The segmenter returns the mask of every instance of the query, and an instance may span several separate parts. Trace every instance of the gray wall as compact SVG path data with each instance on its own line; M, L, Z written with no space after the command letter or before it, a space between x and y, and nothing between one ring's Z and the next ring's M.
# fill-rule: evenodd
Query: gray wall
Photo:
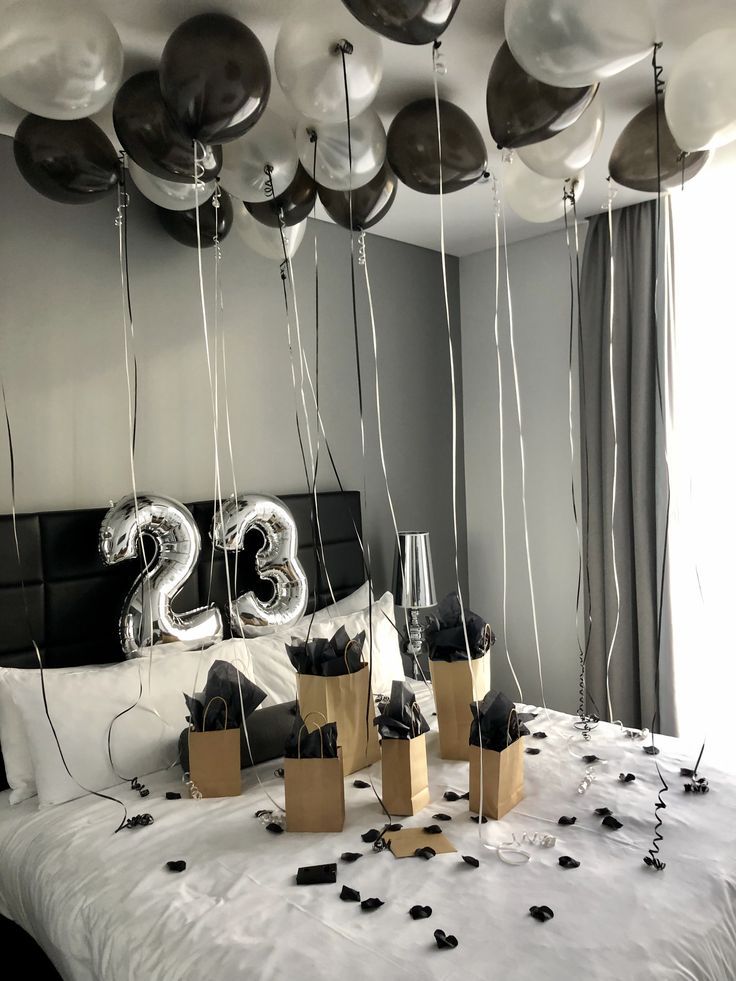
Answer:
M564 233L553 233L509 246L509 261L525 448L530 545L546 699L550 707L574 712L577 702L578 655L575 634L575 592L577 580L577 546L571 506L571 474L568 419L568 356L569 306L568 257ZM498 637L494 662L494 684L516 698L516 690L503 653L502 608L502 573L497 376L494 340L494 252L487 251L460 259L463 371L465 390L465 437L470 605L491 620ZM508 336L508 319L504 311L500 322L502 336L508 561L508 642L510 654L527 700L538 704L541 698L532 622L523 531L518 430Z
M129 491L127 412L114 197L85 206L65 206L46 200L26 185L15 170L10 139L0 139L0 332L0 358L14 430L18 508L24 510L101 506ZM438 253L374 236L367 237L377 326L386 458L399 524L431 531L438 592L453 588L448 360ZM149 204L133 191L130 212L130 264L140 382L137 487L189 500L213 495L213 436L196 267L196 251L176 244L160 228ZM247 250L234 231L223 244L224 311L237 489L279 493L304 491L305 481L295 430L294 409L279 266ZM312 222L294 263L303 335L307 350L314 352L313 233L317 231L320 251L320 378L323 419L345 487L363 489L350 294L348 233L330 224ZM371 352L362 269L357 267L367 429L367 527L377 583L386 586L393 552L393 534L377 452ZM449 279L459 368L459 260L449 258ZM3 438L0 454L0 512L10 510L8 457ZM319 489L337 487L323 452ZM211 285L212 251L206 252L205 271ZM227 466L223 465L225 491L232 489ZM462 506L460 538L466 538Z

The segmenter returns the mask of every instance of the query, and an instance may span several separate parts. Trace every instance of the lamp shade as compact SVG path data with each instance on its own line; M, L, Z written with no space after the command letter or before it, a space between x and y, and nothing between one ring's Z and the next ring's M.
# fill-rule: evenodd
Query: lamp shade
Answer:
M436 605L435 589L429 537L429 532L401 532L395 556L392 591L395 603L400 606L413 609L430 607Z

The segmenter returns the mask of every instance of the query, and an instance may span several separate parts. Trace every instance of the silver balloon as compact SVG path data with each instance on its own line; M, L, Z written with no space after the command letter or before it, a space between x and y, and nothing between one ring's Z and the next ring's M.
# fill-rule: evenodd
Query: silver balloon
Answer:
M83 0L18 0L3 11L0 17L0 95L30 113L52 119L79 119L97 112L111 100L120 84L123 68L123 51L120 39L111 21L97 5Z
M297 172L298 157L293 134L288 124L276 114L267 110L253 128L244 136L223 146L223 162L220 174L221 183L228 192L239 199L253 203L264 201L267 196L267 179L266 166L270 167L274 196L278 196L289 187Z
M216 184L215 180L200 183L199 190L195 192L195 184L166 180L151 174L142 168L129 158L128 167L130 175L134 183L144 196L157 205L166 209L176 211L190 210L207 201L214 192Z
M365 185L379 172L386 158L386 133L378 114L372 109L368 109L351 121L350 134L350 145L352 153L352 169L348 148L348 136L346 122L333 123L301 121L297 129L297 146L301 164L320 186L335 190L345 191ZM315 176L315 145L312 141L312 133L317 133Z
M270 600L261 601L250 591L232 600L230 615L233 634L251 637L266 634L295 623L303 614L306 607L308 592L307 578L297 557L298 533L292 514L283 502L277 498L264 495L246 494L228 500L213 518L211 536L214 547L235 553L243 548L245 535L255 528L263 535L263 544L256 556L257 575L273 584L273 594Z
M307 220L305 219L297 224L285 227L281 230L277 227L273 227L265 225L252 216L246 209L243 204L234 202L234 225L240 237L247 247L266 258L275 260L280 262L284 260L284 246L288 258L292 257L300 246L306 230Z
M351 117L357 115L371 104L378 90L382 76L383 56L380 37L364 27L343 8L334 3L328 14L311 0L299 0L294 12L284 20L277 39L274 57L274 66L278 81L286 96L300 113L308 118L334 122L346 119L346 106L342 56L337 45L344 40L352 44L352 52L345 56Z
M546 140L519 148L516 152L526 166L540 175L551 178L559 178L572 177L583 169L591 160L601 141L604 127L604 113L603 102L599 93L578 120L565 129Z
M564 200L565 190L570 186L561 178L554 179L541 176L527 168L520 160L515 159L503 167L503 199L518 215L527 221L537 223L551 222L564 216L565 207ZM584 177L580 173L576 178L575 192L578 200L584 188Z
M507 0L504 12L505 36L514 58L528 74L547 84L563 87L586 86L603 80L624 70L650 54L657 37L652 13L646 0L519 0Z
M134 583L124 603L120 621L121 648L127 657L144 656L149 645L176 642L185 645L185 649L198 649L219 642L223 636L223 625L220 611L213 605L181 614L172 611L171 604L195 568L199 557L201 542L199 531L190 512L181 504L172 499L158 495L138 494L125 496L107 512L102 522L99 535L99 546L104 562L109 565L141 557L141 535L151 536L156 545L156 555Z

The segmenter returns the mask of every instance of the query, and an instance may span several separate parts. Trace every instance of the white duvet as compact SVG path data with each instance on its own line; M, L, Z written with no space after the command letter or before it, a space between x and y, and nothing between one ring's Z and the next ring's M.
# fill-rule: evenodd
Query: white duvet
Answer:
M146 801L120 787L132 813L148 809L156 820L151 827L111 834L120 817L115 805L89 797L38 812L32 799L12 808L0 793L0 910L37 938L67 981L249 981L335 979L430 979L582 981L731 980L736 976L736 776L710 766L706 752L700 771L710 779L712 793L701 797L683 793L679 766L692 766L696 749L662 737L659 762L668 784L661 851L667 870L653 873L642 862L652 838L658 781L653 761L615 727L600 724L587 748L570 744L571 718L542 711L530 727L547 731L547 740L527 739L541 754L526 757L526 798L509 816L481 827L488 843L499 843L525 831L557 835L554 849L531 847L532 862L516 868L502 863L494 850L482 846L464 801L444 802L444 790L467 790L467 765L437 760L436 734L429 735L432 805L404 825L430 825L436 811L453 815L442 827L459 852L427 861L372 852L359 835L382 824L382 814L371 790L354 788L352 775L346 781L346 825L342 835L272 835L253 814L257 809L272 806L248 770L242 797L216 801L164 800L165 790L184 790L173 771L145 778L151 792ZM296 886L294 879L298 866L338 861L338 885ZM570 753L592 752L608 761L585 796L576 793L585 765ZM386 904L370 914L338 898L343 883ZM282 803L284 789L272 763L258 768L269 794ZM606 831L592 811L606 805L624 823L620 831ZM459 938L457 950L437 950L432 935L437 927ZM550 905L555 918L543 925L528 915L531 905ZM414 903L433 907L431 919L413 921L407 912ZM183 874L168 873L164 863L179 858L188 862ZM557 863L562 854L580 860L580 868L565 871ZM365 853L354 865L339 861L344 850ZM480 858L479 870L461 862L462 853ZM578 817L572 828L556 824L562 814ZM635 783L619 783L620 771L636 774ZM380 763L370 770L380 788Z

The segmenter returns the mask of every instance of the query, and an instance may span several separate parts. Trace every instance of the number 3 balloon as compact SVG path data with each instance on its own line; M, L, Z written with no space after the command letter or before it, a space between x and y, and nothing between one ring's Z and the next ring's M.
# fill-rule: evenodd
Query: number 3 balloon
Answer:
M140 556L142 534L150 536L156 544L156 556L135 581L125 601L120 620L120 634L122 649L127 657L144 656L147 646L177 641L186 645L186 650L206 647L222 639L223 627L221 614L214 605L179 614L172 611L171 604L196 566L199 555L201 542L198 529L190 512L181 504L169 498L155 495L139 494L126 496L110 509L102 520L99 536L99 546L104 562L110 565Z
M274 595L268 600L260 601L252 591L239 596L232 601L230 615L233 633L247 637L258 636L292 624L303 615L307 602L308 588L306 576L297 556L298 537L294 519L287 507L278 498L263 495L247 494L228 500L214 516L211 535L215 548L238 553L243 547L245 535L252 529L257 529L263 537L263 544L256 556L256 566L259 577L272 582Z

